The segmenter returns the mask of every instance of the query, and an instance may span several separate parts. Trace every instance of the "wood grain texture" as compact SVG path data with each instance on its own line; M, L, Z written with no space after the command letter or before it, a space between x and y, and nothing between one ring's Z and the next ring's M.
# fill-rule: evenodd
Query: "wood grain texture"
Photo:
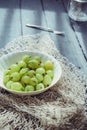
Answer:
M76 34L72 27L71 22L66 11L65 6L64 8L64 4L61 0L55 1L57 0L51 0L51 3L50 0L45 0L45 1L43 0L44 11L46 19L48 26L57 30L60 30L65 31L65 35L64 37L58 36L51 34L50 34L55 43L56 47L59 49L61 54L66 57L74 64L79 68L85 72L87 75L86 67L87 69L87 64L80 47L78 41Z
M76 36L78 40L79 45L81 49L86 61L87 61L87 39L86 41L87 37L87 22L76 22L72 21L72 25L75 32Z
M72 20L74 19L70 19L72 27L75 32L76 37L78 41L80 47L87 62L87 21L83 22L79 21L80 22L76 21ZM65 8L68 14L67 5L68 4L69 6L70 0L66 2L65 0L62 0Z
M46 34L50 35L55 44L55 45L62 55L68 58L70 62L71 62L77 66L79 68L87 75L87 23L84 23L72 22L68 15L67 10L67 5L69 1L63 0L8 0L4 0L0 2L0 48L6 46L4 45L15 38L19 37L21 35L25 35L34 34L42 32ZM27 24L34 24L46 27L49 27L56 30L65 32L65 35L63 36L56 35L52 33L47 32L36 29L29 28L25 26Z
M39 0L33 0L35 1L29 0L22 0L21 3L21 11L22 23L23 35L29 34L33 34L43 32L43 33L45 32L38 29L31 28L24 26L27 24L34 24L46 27L46 22L44 16L44 14L42 8L41 1Z
M7 42L9 42L20 35L21 35L20 16L20 12L19 1L21 0L4 0L0 1L0 47L4 47Z
M69 18L72 28L76 36L76 38L78 42L78 44L80 48L86 62L85 68L84 72L85 70L85 73L87 73L87 69L86 71L87 65L87 21L83 22L79 22L72 20L74 19ZM69 5L70 0L66 2L65 0L62 0L64 6L67 13L68 15L67 4ZM78 51L78 48L77 49ZM80 55L79 56L80 58ZM83 64L84 66L84 63Z

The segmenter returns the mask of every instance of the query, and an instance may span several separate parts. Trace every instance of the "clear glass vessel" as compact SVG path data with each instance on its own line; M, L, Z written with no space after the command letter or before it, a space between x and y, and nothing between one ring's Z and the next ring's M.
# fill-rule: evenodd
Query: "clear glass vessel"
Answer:
M68 7L68 14L70 18L76 21L87 21L87 0L71 0L70 2L69 0Z

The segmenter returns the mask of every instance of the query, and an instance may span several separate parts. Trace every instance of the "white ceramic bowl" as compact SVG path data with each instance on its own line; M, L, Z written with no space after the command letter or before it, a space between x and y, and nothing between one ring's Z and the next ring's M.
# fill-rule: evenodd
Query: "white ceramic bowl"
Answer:
M10 53L5 55L0 58L0 87L1 87L6 90L12 93L20 95L35 95L43 92L54 86L59 80L61 76L62 72L62 70L59 62L53 57L46 54L40 53L42 52L30 51L24 51L20 52ZM37 56L36 55L41 57L43 61L50 60L54 63L54 77L51 84L47 87L44 89L36 91L30 92L24 92L16 91L9 89L7 89L3 83L3 75L4 71L8 69L11 65L12 64L13 64L19 61L25 54L28 54L32 56L32 55L35 56L33 55Z

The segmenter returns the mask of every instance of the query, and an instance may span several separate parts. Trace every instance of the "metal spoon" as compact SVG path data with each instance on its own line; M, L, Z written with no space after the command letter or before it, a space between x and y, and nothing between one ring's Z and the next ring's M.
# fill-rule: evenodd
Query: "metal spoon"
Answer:
M50 28L48 28L37 25L26 24L27 27L35 28L38 29L50 32L54 33L58 35L64 35L64 32L59 31L55 30L53 30Z

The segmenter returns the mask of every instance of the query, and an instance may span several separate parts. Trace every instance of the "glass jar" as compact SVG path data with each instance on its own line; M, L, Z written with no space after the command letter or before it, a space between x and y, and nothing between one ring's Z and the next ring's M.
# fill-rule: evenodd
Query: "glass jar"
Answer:
M68 9L68 14L70 18L76 21L87 21L87 0L71 0L70 2L69 0Z

